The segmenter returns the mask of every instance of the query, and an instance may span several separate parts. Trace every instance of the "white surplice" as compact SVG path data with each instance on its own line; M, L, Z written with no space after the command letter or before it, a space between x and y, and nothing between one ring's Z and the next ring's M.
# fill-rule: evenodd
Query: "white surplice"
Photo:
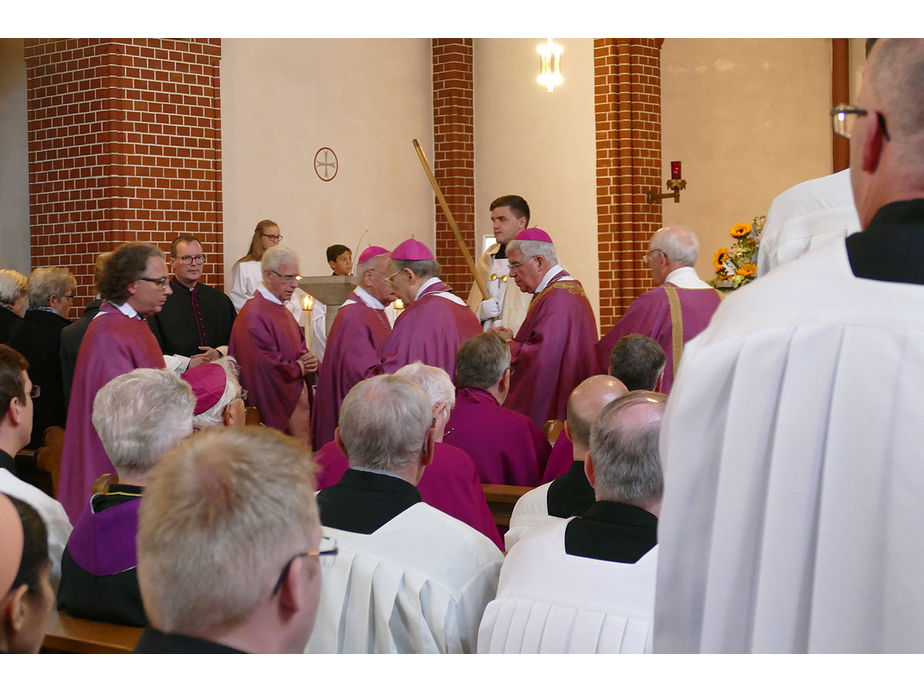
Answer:
M416 503L371 534L367 535L325 527L323 533L337 541L339 553L323 570L320 606L313 631L305 651L311 653L468 653L475 652L477 631L485 606L494 596L503 555L490 539L467 525L424 503Z
M478 653L650 653L658 550L657 545L634 564L628 564L569 555L565 552L564 535L569 519L553 518L553 522L524 536L507 555L501 572L496 599L487 606L479 631Z
M855 278L851 273L843 241L821 247L727 297L706 331L689 343L663 421L660 441L666 488L659 526L660 559L655 618L655 652L924 652L924 460L919 421L924 399L924 286Z
M504 536L505 548L508 553L526 535L536 529L547 525L560 518L550 515L548 511L548 491L552 482L548 482L529 491L520 497L515 504L511 514L507 531Z
M775 198L768 212L758 252L758 263L757 276L761 277L779 265L792 261L811 249L861 230L861 226L854 202L851 186L849 168L838 173L802 182L788 189Z

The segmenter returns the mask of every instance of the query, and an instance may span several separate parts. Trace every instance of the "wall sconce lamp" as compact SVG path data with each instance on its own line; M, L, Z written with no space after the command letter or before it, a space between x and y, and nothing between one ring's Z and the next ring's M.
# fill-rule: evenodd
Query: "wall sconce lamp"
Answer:
M686 181L681 178L681 161L671 161L671 178L666 181L666 186L673 192L663 193L659 193L658 189L651 189L646 192L646 201L650 204L662 199L673 197L675 203L679 203L680 191L686 187Z
M560 66L561 58L561 54L563 50L562 46L555 44L550 37L545 44L539 44L536 49L540 56L540 73L537 78L537 82L541 85L546 86L549 93L553 92L555 86L560 86L563 82Z

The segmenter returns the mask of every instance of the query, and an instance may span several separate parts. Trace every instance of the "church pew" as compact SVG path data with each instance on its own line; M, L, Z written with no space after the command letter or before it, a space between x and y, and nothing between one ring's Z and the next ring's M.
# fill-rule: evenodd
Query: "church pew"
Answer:
M89 654L103 654L132 653L144 628L112 624L72 617L65 613L53 610L48 621L42 647L42 652Z
M483 483L482 487L491 512L495 522L502 531L508 526L513 507L521 496L533 488L528 486L521 486L490 484Z
M38 468L50 474L52 487L52 496L56 497L59 479L65 432L63 427L51 426L45 430L42 447L37 450L35 460Z

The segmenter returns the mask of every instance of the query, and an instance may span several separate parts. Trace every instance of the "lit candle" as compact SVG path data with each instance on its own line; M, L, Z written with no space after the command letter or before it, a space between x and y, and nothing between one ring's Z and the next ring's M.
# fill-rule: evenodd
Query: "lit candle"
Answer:
M311 350L312 315L314 300L312 296L306 294L303 300L303 308L307 313L307 319L305 329L305 338L308 350Z
M396 298L393 305L397 313L399 313L404 309L404 305L402 300L400 298Z
M681 161L671 161L671 179L677 180L681 179Z

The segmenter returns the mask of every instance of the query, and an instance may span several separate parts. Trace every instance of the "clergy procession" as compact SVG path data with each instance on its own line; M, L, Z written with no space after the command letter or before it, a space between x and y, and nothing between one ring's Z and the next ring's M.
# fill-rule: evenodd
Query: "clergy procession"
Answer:
M371 243L351 249L330 237L326 255L333 278L351 289L335 304L318 301L302 275L303 261L270 218L257 222L246 254L233 264L226 293L201 281L208 263L222 263L199 236L179 233L167 249L143 242L126 242L97 257L93 302L72 322L76 279L65 266L0 272L0 652L56 651L45 635L51 618L132 626L137 653L924 653L923 477L915 416L924 374L924 40L873 40L856 105L837 106L831 114L835 133L850 140L850 170L819 187L805 183L779 195L769 211L756 280L732 292L720 292L696 273L700 242L694 229L673 222L651 234L642 261L651 281L613 325L599 325L583 284L558 261L568 230L531 226L529 203L514 193L495 198L488 209L495 241L472 263L472 287L445 284L433 244L411 237L391 248ZM47 459L55 430L60 435L59 466L43 478L37 461ZM514 499L505 517L489 501L500 489ZM809 186L825 205L804 203Z

